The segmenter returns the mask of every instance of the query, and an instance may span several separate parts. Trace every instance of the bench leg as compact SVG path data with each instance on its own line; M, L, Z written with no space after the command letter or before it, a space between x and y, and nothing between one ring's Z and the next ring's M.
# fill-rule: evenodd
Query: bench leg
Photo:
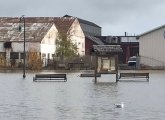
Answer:
M149 77L147 77L147 82L149 82Z
M36 80L36 78L34 76L33 79L34 83Z

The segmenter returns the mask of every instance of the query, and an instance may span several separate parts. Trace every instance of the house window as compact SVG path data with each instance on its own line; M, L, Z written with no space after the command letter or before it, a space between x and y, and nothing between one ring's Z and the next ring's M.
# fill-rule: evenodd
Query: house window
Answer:
M50 59L50 53L46 54L48 55L48 59Z
M17 52L10 52L10 59L19 59L19 53Z
M4 44L4 48L11 48L11 42L5 42Z
M55 54L52 54L52 58L56 57L55 56Z
M82 48L84 48L84 43L82 43Z
M42 57L46 57L46 54L44 53L42 53Z

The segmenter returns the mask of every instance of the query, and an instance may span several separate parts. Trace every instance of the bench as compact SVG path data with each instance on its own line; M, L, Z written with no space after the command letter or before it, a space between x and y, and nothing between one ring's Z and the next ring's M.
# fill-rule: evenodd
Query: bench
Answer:
M40 80L44 81L45 80L52 80L59 81L63 80L65 83L67 80L66 74L36 74L34 78L33 76L33 81L37 81Z
M93 73L84 73L79 75L81 76L79 77L95 77L95 74ZM101 74L97 73L96 76L97 77L101 77Z
M149 80L149 73L120 73L120 76L119 74L118 80L123 78L123 79L136 78L145 78L148 82Z

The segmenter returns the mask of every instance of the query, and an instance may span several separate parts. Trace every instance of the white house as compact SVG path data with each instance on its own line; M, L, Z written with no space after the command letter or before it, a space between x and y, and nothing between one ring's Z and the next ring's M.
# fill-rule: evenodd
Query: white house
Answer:
M139 50L140 60L140 64L154 67L164 67L165 65L165 51L164 53L165 49L165 25L163 25L154 29L144 33L140 35L139 36Z
M81 28L80 24L77 18L73 17L61 17L59 18L54 20L54 22L57 28L59 33L67 33L67 35L69 35L72 42L74 42L72 43L76 45L78 49L78 53L80 56L84 56L85 54L85 36L82 29Z
M71 36L70 37L73 43L77 45L78 50L78 54L81 56L85 55L85 37L86 31L83 30L80 24L80 22L78 18L69 16L71 17L25 17L25 49L27 55L29 51L30 52L36 52L40 54L42 58L44 67L48 64L48 60L54 59L53 58L54 53L55 55L56 47L56 41L58 33L62 32L66 33ZM0 65L4 65L10 66L11 62L11 59L15 59L17 64L23 61L24 37L24 23L17 17L12 18L10 17L0 17ZM91 30L91 34L101 34L101 27L98 27L98 30L92 31ZM94 29L93 26L97 27L96 25L86 21L84 24L86 23L89 28ZM22 27L21 31L19 31L20 26ZM81 22L85 22L82 19Z
M31 18L25 18L25 49L26 53L31 52L36 52L46 55L42 58L46 57L46 59L52 58L52 54L56 53L55 52L55 42L57 31L56 27L55 27L54 23L44 22L36 22ZM5 64L10 67L10 63L11 59L15 59L16 60L16 64L22 62L23 58L23 52L24 46L23 48L24 40L24 29L20 30L22 31L19 31L20 25L23 29L23 23L19 21L19 18L1 18L0 25L0 56L1 62L0 64L4 64L4 60L1 59L5 59Z
M46 66L47 65L49 61L47 60L52 60L54 56L56 49L56 45L55 43L57 36L58 31L55 25L53 24L42 40L41 39L40 48L41 55L43 62L43 66Z
M84 56L85 54L85 36L82 29L81 28L80 24L78 20L79 19L75 19L75 20L71 26L68 31L71 36L71 38L72 42L76 45L78 49L78 53L80 56Z

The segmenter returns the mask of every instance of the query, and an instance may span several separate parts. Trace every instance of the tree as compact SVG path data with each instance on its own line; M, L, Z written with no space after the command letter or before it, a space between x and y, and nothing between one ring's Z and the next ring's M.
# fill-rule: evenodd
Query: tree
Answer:
M40 53L39 53L34 50L30 50L28 56L28 65L30 70L41 70L42 66L42 62Z
M76 55L77 55L77 46L71 41L70 36L70 35L63 33L58 33L58 35L56 41L56 55L59 56L62 61L63 61L64 57L68 57L66 58L71 57L72 57Z
M5 67L6 63L6 60L5 55L7 54L1 53L0 54L0 65L1 67Z

